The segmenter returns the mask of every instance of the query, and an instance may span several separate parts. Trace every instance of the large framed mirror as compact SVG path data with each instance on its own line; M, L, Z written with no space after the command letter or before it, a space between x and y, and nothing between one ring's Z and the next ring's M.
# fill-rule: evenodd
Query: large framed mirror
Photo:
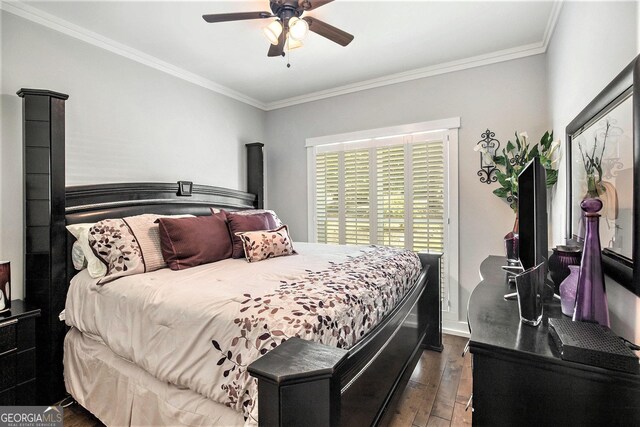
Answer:
M640 207L640 56L638 56L566 127L567 154L567 213L566 236L569 241L583 242L585 232L580 202L588 195L599 197L603 202L600 223L600 236L604 272L640 297L640 221L636 212Z

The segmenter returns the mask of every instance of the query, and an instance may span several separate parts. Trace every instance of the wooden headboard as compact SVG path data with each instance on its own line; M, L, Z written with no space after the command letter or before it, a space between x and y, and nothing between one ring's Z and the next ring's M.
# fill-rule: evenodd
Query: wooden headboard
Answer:
M93 223L110 218L120 218L147 213L171 215L183 214L202 215L210 215L210 208L217 208L231 210L247 209L256 207L258 198L255 194L218 187L202 185L193 185L191 196L178 196L178 183L143 183L122 183L76 186L66 187L65 224ZM65 282L68 286L70 280L77 273L73 267L71 259L71 248L75 239L69 233L67 237L66 275Z
M89 222L95 222L108 218L119 218L146 213L210 215L210 207L224 208L230 210L246 209L256 207L257 198L255 194L218 187L202 185L194 185L191 196L178 196L178 183L117 183L66 187L65 223L70 224Z
M67 224L98 221L102 219L130 216L144 213L208 215L211 207L235 210L263 206L263 143L247 143L247 180L250 192L246 192L205 185L193 185L191 196L178 196L178 183L119 183L65 187L65 105L68 95L53 91L38 89L22 89L17 93L23 100L23 122L25 222L25 300L42 310L36 330L37 383L37 405L49 405L62 399L66 394L63 378L63 342L66 331L64 323L58 320L58 315L64 308L70 279L75 272L70 261L72 238L65 228Z

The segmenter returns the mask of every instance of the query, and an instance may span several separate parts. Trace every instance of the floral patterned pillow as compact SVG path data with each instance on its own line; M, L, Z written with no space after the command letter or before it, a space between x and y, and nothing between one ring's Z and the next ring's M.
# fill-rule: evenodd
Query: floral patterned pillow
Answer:
M235 233L242 241L247 262L259 261L270 258L295 254L290 236L289 235L287 225L283 225L275 229L271 230L240 232Z
M160 218L176 218L193 217L193 215L175 215L171 216L150 214L139 215L115 219L106 219L96 223L88 230L88 244L95 255L106 267L106 273L97 284L105 284L120 277L154 271L167 266L162 256L159 230L159 226L156 222Z
M90 228L88 237L89 243L94 253L107 267L107 274L97 282L103 285L120 277L146 272L139 243L124 219L106 219L95 224Z

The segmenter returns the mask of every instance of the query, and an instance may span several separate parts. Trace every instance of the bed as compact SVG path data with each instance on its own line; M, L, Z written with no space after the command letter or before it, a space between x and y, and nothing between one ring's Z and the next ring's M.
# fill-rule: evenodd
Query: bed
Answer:
M100 286L83 271L72 278L65 311L71 330L65 338L65 387L80 403L109 425L127 425L140 423L171 425L196 425L289 424L316 419L318 425L373 425L379 420L403 373L412 366L423 347L439 349L440 338L438 291L438 274L428 275L430 263L439 272L438 257L381 247L340 246L295 243L298 254L251 264L242 259L229 259L177 272L166 269L122 278ZM181 198L155 184L125 184L67 188L67 223L87 222L145 212L207 214L210 206L221 206L220 200L205 200L216 190L198 185L190 198ZM351 304L339 320L327 317L334 325L334 335L320 336L320 331L297 333L292 317L311 320L328 314L329 307L314 313L292 313L292 306L305 306L298 299L304 294L306 303L331 302L330 291L320 292L324 282L349 284L352 276L385 274L384 283L396 279L384 298L368 289L351 289L351 297L357 294L358 303ZM271 345L253 345L265 332L239 327L246 319L270 313L275 306L262 304L266 296L277 297L286 321L276 313L269 322ZM238 352L238 338L251 342L252 352ZM220 337L213 331L230 328L230 338ZM293 287L299 288L295 298L283 299ZM211 378L224 378L241 379L221 382ZM398 264L408 271L399 275ZM331 316L337 316L337 308L331 308ZM290 339L297 334L305 339ZM120 199L106 202L105 197Z
M96 295L76 293L78 289L95 290L71 265L72 242L64 225L99 221L108 218L121 218L144 213L209 215L211 207L233 210L260 207L259 191L249 193L217 187L193 185L191 195L183 195L176 183L127 183L64 187L64 93L25 89L20 91L25 107L25 129L30 130L30 116L36 122L50 121L48 133L25 132L26 266L26 299L42 307L43 315L38 328L38 357L39 399L43 405L61 398L65 389L84 406L109 425L239 425L243 424L278 425L372 425L378 422L406 373L411 371L423 349L441 350L440 254L418 253L411 281L404 284L389 305L375 314L376 319L352 342L343 336L340 342L303 339L289 334L280 338L275 348L261 349L257 358L240 362L247 367L243 373L254 388L246 411L214 395L222 390L216 379L206 378L218 370L233 371L228 362L232 356L220 337L209 335L218 327L192 319L192 336L201 337L196 344L187 340L188 333L175 335L176 345L168 346L162 332L170 318L159 319L154 329L161 347L144 346L155 337L142 334L136 337L143 345L129 346L143 318L103 317L101 325L96 310ZM310 273L327 270L328 263L339 265L357 253L376 252L376 248L340 248L337 253L328 253L323 265L313 265L322 249L299 243L299 255L266 261L261 268L300 259ZM56 320L67 299L78 303L68 307L71 328ZM104 292L114 292L128 282L126 277L102 286ZM36 224L30 215L34 210L49 212L49 219ZM127 296L115 293L107 312L127 308L116 304ZM33 253L35 237L47 234L42 247ZM193 309L183 314L188 317L202 313L196 306L184 303ZM166 269L141 275L162 276L170 272ZM165 354L171 347L177 361L173 362ZM115 339L104 330L110 327L117 331ZM241 260L230 260L243 267L248 265ZM135 315L137 310L133 304L128 310ZM209 301L216 301L219 295L210 295ZM35 115L45 108L48 115ZM224 327L237 327L227 320ZM239 398L242 408L248 400ZM181 297L195 299L186 292ZM46 269L47 275L35 277ZM94 310L82 314L91 305ZM37 138L48 138L45 144Z

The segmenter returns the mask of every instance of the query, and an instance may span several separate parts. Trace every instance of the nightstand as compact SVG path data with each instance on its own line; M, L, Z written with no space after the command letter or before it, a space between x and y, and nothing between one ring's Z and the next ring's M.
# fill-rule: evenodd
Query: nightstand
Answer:
M0 406L15 405L35 405L36 381L36 319L40 314L40 310L29 305L20 300L11 300L11 311L0 314Z

